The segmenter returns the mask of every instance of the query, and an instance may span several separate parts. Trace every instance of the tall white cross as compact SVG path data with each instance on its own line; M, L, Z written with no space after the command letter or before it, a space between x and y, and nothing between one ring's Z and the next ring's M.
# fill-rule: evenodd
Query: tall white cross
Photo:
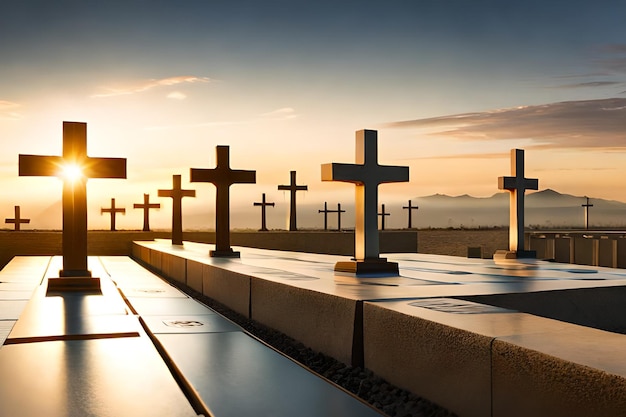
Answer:
M379 262L384 260L379 257L378 217L377 213L378 199L378 185L383 183L402 182L409 181L409 167L379 165L377 159L377 130L361 130L356 132L356 164L331 163L322 165L321 173L322 181L338 181L356 184L355 212L355 260L359 262L370 261Z
M498 177L498 188L504 190L510 191L510 218L509 241L509 250L513 252L524 252L524 196L525 190L538 190L538 179L529 179L525 178L524 169L524 150L520 149L511 149L511 177Z

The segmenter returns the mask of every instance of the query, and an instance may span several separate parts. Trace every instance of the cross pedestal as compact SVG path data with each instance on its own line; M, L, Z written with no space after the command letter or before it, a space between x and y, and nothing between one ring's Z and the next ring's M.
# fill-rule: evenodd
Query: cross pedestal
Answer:
M216 188L216 249L210 252L210 256L217 257L240 257L239 252L234 252L230 246L229 205L229 190L231 185L239 183L256 183L256 171L234 170L229 167L229 146L216 146L217 159L217 166L213 169L203 169L191 168L190 172L191 182L208 182L214 184Z
M181 175L173 175L172 179L173 181L173 188L169 190L158 190L158 197L168 197L172 198L172 203L173 207L172 212L172 245L183 245L182 216L182 198L187 197L196 197L195 190L186 190L182 189Z
M14 224L14 230L16 231L20 231L21 227L19 226L22 224L28 224L30 223L30 219L22 219L20 215L20 206L14 206L14 218L12 219L6 218L5 221L6 224Z
M386 216L390 216L390 213L387 213L385 210L385 204L382 204L381 207L381 212L377 214L379 215L377 216L381 216L381 230L385 230L385 218Z
M296 191L304 191L308 190L308 186L304 185L296 185L296 171L290 171L290 185L279 185L277 190L285 190L290 191L290 216L289 231L297 231L296 210Z
M112 231L116 231L116 217L117 213L125 214L125 208L117 208L115 204L115 198L111 198L111 204L110 208L101 208L101 215L105 213L110 213L110 230Z
M266 207L269 206L274 207L276 203L270 203L266 202L266 195L264 192L262 195L262 202L255 202L254 201L253 206L260 206L261 208L261 229L258 230L261 231L268 231L267 227L266 226Z
M538 190L538 179L529 179L525 178L524 169L524 150L518 149L511 149L511 177L498 177L498 188L510 191L510 215L509 238L509 251L498 251L494 254L494 258L532 258L536 256L536 251L526 251L524 244L524 196L525 190Z
M408 202L408 206L404 206L401 208L409 210L408 211L408 229L412 229L412 210L417 210L420 208L417 206L412 206L412 202L410 199Z
M87 266L87 209L86 186L87 178L126 178L126 158L96 158L88 157L86 153L87 148L86 123L70 122L63 122L63 156L19 155L19 176L56 176L63 179L63 227L62 238L63 268L59 273L60 277L49 279L48 291L81 290L100 290L99 278L92 278Z
M149 194L144 194L144 204L135 203L133 206L134 209L143 209L144 213L143 220L143 231L150 231L149 222L149 211L151 208L160 209L160 203L150 203Z
M388 262L386 258L379 258L379 242L377 213L378 201L378 185L383 183L400 182L407 182L409 178L409 167L379 165L377 159L377 131L371 130L361 130L356 132L356 164L331 163L322 165L321 170L322 181L337 181L353 183L356 187L355 208L355 256L352 262L338 262L335 266L335 271L359 274L377 273L398 274L398 264L393 262Z

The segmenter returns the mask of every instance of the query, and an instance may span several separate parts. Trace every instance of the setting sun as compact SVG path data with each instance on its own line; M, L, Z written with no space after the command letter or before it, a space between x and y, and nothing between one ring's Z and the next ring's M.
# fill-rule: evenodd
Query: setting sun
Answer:
M83 177L82 169L79 165L75 164L67 164L62 167L61 176L66 179L73 183L77 181Z

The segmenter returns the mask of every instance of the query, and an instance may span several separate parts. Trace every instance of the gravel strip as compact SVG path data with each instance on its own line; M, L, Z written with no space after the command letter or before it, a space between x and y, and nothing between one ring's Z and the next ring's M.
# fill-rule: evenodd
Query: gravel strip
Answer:
M393 385L366 369L349 366L321 353L316 352L284 334L245 317L233 311L187 286L171 281L170 283L240 326L259 339L313 371L356 395L388 416L393 417L453 417L455 414L429 401Z

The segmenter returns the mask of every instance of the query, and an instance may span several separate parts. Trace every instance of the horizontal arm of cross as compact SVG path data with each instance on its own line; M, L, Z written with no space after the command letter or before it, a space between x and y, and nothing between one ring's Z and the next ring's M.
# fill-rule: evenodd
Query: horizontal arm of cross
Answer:
M321 175L322 181L337 181L361 184L363 184L366 176L365 173L365 166L363 165L338 163L329 163L327 164L322 164L321 169Z
M27 155L19 155L19 176L60 176L64 165L66 162L63 157L57 156ZM126 169L126 159L122 158L87 158L81 162L82 174L88 178L126 178L127 174Z
M521 184L518 184L517 177L498 177L498 188L504 190L538 190L538 179L528 179L524 178Z
M19 176L59 176L63 165L63 158L59 156L24 155L20 153L19 158Z

